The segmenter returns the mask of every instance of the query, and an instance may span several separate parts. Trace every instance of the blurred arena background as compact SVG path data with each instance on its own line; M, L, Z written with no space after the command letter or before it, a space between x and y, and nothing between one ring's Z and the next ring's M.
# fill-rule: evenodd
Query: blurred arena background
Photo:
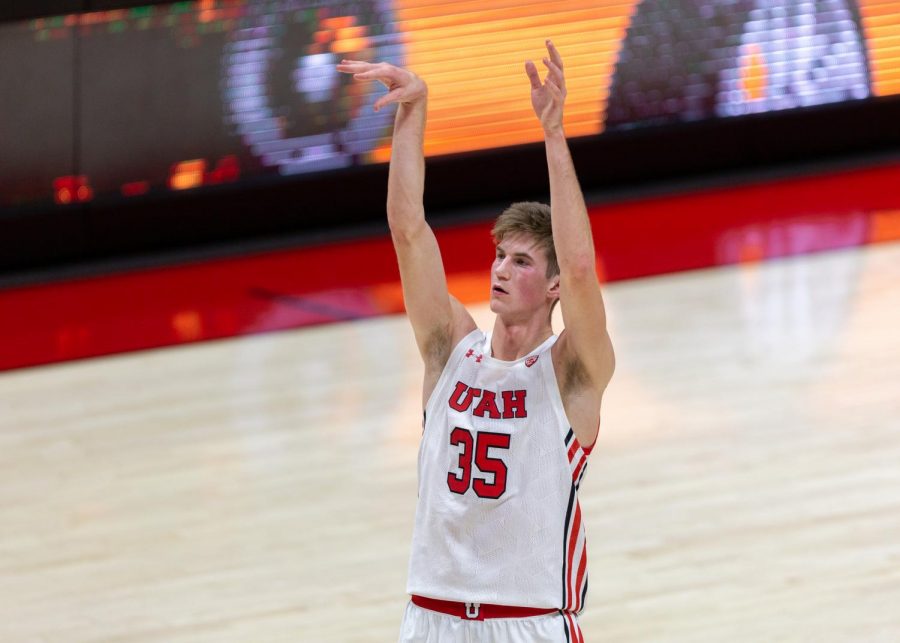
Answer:
M591 555L591 587L582 623L591 641L900 641L900 213L900 3L875 0L768 1L202 0L171 3L124 0L31 0L0 5L0 641L393 641L405 601L405 573L414 507L420 368L403 306L384 210L393 110L373 112L374 90L335 73L341 57L384 60L409 67L429 81L427 209L441 244L451 290L486 324L491 220L510 201L548 198L545 159L522 65L551 37L564 55L569 93L565 125L590 211L619 367L605 400L604 422L583 492Z

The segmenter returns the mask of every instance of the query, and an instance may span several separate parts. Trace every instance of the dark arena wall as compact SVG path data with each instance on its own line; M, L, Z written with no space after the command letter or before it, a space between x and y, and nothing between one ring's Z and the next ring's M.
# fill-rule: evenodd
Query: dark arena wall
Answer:
M334 64L343 57L383 60L410 67L428 80L431 94L426 152L429 158L427 208L438 224L479 216L518 198L547 198L541 134L530 112L522 61L539 55L544 37L552 37L565 57L569 90L566 125L584 189L601 202L622 189L639 192L657 183L896 152L900 131L895 125L900 109L900 3L842 0L815 3L610 1L413 3L400 0L203 0L174 3L82 2L5 3L0 16L0 270L4 273L290 236L358 236L384 230L383 207L392 113L371 111L379 92L335 73Z

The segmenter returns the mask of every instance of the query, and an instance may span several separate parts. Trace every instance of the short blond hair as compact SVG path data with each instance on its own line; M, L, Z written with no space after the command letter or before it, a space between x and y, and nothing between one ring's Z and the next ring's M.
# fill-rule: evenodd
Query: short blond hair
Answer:
M525 235L533 239L538 247L544 251L547 261L546 278L552 278L560 273L553 240L551 222L551 211L548 205L537 202L518 202L512 204L498 216L491 232L496 244L500 243L505 237L521 234Z

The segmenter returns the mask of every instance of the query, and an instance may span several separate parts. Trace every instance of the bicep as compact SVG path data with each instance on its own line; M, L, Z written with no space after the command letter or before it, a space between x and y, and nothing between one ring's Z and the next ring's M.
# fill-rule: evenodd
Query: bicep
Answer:
M466 318L472 319L459 302L449 295L445 273L437 240L431 228L424 222L409 233L402 236L394 234L393 239L400 271L405 307L413 329L419 351L427 367L442 369L453 346L463 335L458 334L466 325Z
M560 304L565 328L560 338L560 346L565 362L579 364L588 380L586 384L602 392L611 378L615 365L615 360L611 341L607 330L605 309L599 283L594 274L566 279L561 277L560 288Z
M425 408L453 350L466 335L476 328L476 324L469 313L458 299L452 295L448 295L451 306L451 321L449 335L449 339L446 343L446 348L439 355L435 354L430 360L426 356L428 349L423 354L423 360L426 366L424 374L422 403ZM436 347L432 347L431 351L436 353Z

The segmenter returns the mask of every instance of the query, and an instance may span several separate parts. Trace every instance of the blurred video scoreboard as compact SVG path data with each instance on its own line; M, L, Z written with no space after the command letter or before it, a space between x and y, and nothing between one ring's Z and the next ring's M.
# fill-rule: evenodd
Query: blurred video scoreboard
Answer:
M271 177L307 174L388 161L393 109L375 113L371 106L383 90L336 73L335 64L342 58L381 60L409 67L429 81L430 93L426 154L433 156L517 145L540 140L540 129L531 109L524 60L541 61L544 39L552 38L564 56L568 89L566 124L568 136L588 136L632 128L671 127L687 121L729 118L900 94L900 2L835 0L813 2L653 0L639 2L490 0L318 0L202 0L118 10L66 15L0 24L0 207L119 199Z

